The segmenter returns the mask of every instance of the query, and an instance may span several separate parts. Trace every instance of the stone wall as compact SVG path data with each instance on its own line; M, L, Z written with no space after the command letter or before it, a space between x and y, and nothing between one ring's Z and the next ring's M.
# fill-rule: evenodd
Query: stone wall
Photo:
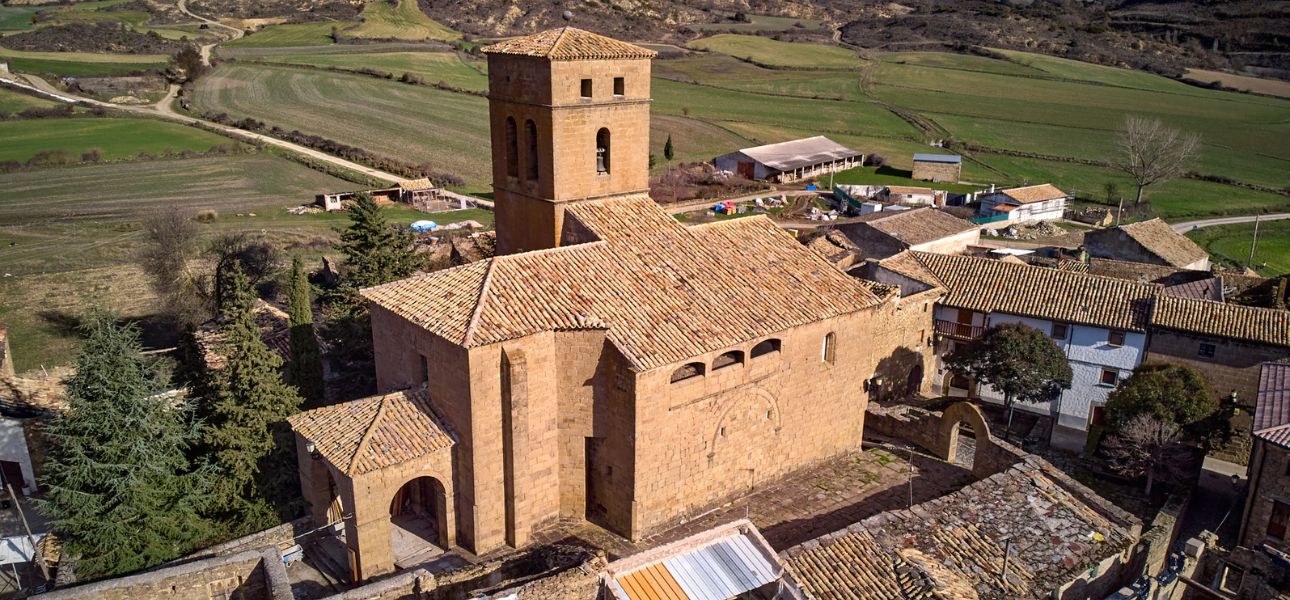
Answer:
M961 169L961 163L947 163L937 162L915 161L911 177L916 180L939 182L947 182L956 183L959 181Z
M220 544L208 547L188 556L184 560L200 559L218 556L225 556L270 546L282 547L294 543L294 538L312 529L310 519L306 516L239 538Z
M267 547L163 568L131 576L90 583L53 591L40 596L48 600L222 600L230 598L242 600L291 600L293 596L281 555L276 547Z
M1249 489L1243 516L1240 545L1254 548L1266 543L1284 551L1290 549L1286 539L1278 539L1268 534L1268 527L1275 501L1286 502L1290 499L1290 452L1280 447L1260 440L1256 441L1251 463Z

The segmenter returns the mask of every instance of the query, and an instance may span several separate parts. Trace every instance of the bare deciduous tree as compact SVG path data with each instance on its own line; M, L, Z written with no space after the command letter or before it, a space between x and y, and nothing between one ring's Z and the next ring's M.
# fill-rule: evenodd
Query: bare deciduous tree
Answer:
M1199 155L1200 137L1168 126L1158 119L1127 115L1121 129L1118 141L1120 156L1116 166L1132 178L1137 188L1135 204L1141 203L1145 187L1179 176L1187 165Z
M203 302L194 273L189 268L190 263L198 254L197 236L198 232L191 213L175 208L153 214L144 220L143 225L145 239L138 253L139 264L149 278L152 289L161 300L162 310L167 316L180 323L190 323L204 318L202 311Z
M1102 442L1101 447L1108 459L1108 466L1115 472L1128 477L1146 476L1146 494L1150 496L1154 483L1158 480L1173 483L1181 481L1189 474L1193 461L1193 450L1182 443L1182 432L1177 425L1150 414L1140 414L1128 420Z

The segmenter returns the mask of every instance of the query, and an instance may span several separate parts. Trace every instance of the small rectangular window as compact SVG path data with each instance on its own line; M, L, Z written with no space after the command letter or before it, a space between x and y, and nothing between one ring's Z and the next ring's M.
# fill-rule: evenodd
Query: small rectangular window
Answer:
M1051 331L1051 337L1055 339L1065 340L1068 336L1068 325L1064 323L1053 323Z
M591 98L593 90L592 89L592 79L581 79L581 98Z
M616 96L623 96L625 93L625 81L623 77L614 77L614 83L613 94Z
M1113 330L1108 333L1108 345L1119 347L1124 345L1126 337L1125 331Z
M1215 344L1203 343L1199 345L1198 352L1198 356L1202 358L1213 358L1216 352L1216 348Z
M422 385L428 383L430 370L429 364L430 362L429 358L423 355L418 355L420 360L421 381Z
M1118 383L1119 377L1119 373L1117 370L1109 369L1103 369L1101 373L1100 380L1100 385L1115 387Z

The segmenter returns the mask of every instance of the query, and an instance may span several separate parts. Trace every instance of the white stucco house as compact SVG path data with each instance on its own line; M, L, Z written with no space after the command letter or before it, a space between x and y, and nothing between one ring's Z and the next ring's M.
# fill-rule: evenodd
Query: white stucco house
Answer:
M982 218L1013 224L1018 224L1061 219L1072 196L1049 183L1036 185L992 191L981 196L979 213Z

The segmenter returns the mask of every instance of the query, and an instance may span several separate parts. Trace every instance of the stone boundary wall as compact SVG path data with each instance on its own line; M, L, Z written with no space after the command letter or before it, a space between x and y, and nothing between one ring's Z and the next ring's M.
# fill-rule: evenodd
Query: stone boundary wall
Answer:
M258 532L203 549L179 560L184 561L229 555L267 546L274 546L281 547L293 541L295 537L308 531L311 523L309 517L305 516L289 522Z
M1183 519L1191 499L1191 489L1184 492L1172 494L1141 535L1141 540L1135 560L1135 570L1139 569L1145 576L1156 576L1165 570L1168 557L1176 539L1182 528Z
M457 600L474 596L478 593L510 588L560 573L603 557L586 549L567 546L538 547L516 555L443 573L433 574L422 568L406 571L330 597L324 600Z
M276 546L263 548L176 565L125 577L84 584L43 594L41 598L48 600L141 600L146 599L201 600L234 597L246 600L292 600L293 595L282 557Z

